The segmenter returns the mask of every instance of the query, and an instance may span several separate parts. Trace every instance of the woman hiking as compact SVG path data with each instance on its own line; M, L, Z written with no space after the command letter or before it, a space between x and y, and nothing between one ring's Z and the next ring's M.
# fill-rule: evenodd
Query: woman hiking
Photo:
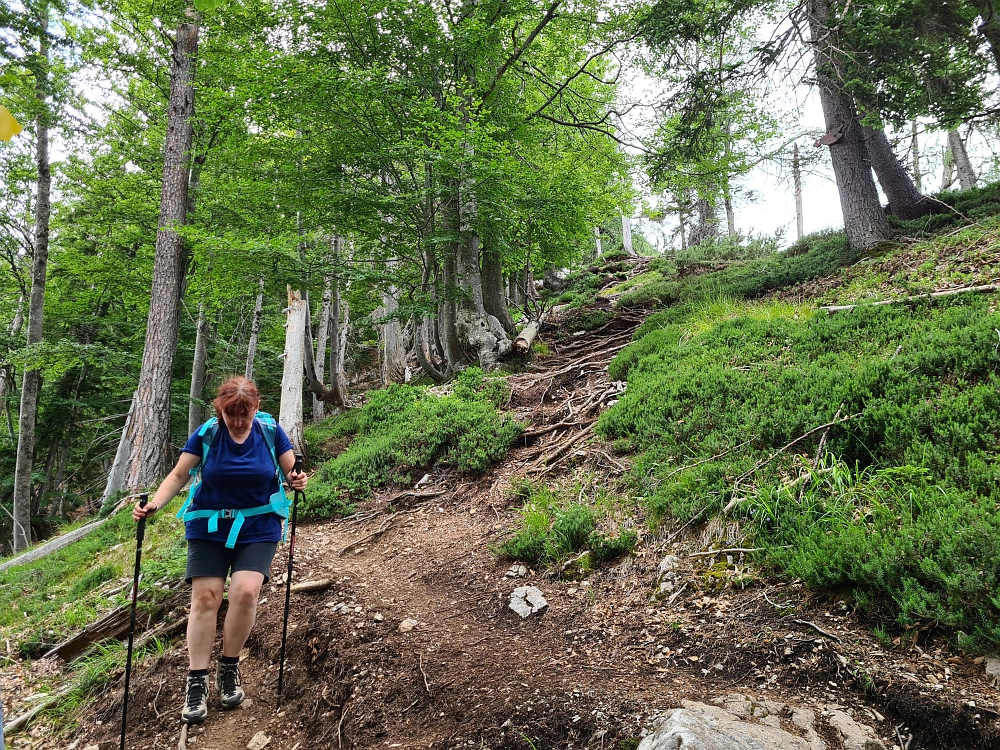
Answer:
M286 477L293 490L304 490L308 481L304 473L294 471L294 449L285 432L269 415L258 413L260 398L254 382L239 376L224 381L213 403L219 419L207 422L188 438L177 463L145 507L134 506L133 519L150 518L181 490L190 477L200 475L178 516L184 518L188 548L185 578L193 586L187 633L189 668L182 722L192 724L204 722L208 714L208 674L216 633L217 615L229 576L228 608L223 629L223 643L215 674L215 686L222 709L234 709L244 701L238 657L253 627L261 587L269 578L271 563L282 534L283 517L287 516L288 502L280 482Z

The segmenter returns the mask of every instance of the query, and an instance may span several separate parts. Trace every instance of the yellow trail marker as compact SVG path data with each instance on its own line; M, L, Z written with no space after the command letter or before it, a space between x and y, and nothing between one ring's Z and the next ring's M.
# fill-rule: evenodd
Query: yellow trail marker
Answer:
M15 136L22 132L22 127L6 107L0 104L0 140L4 141L8 141Z

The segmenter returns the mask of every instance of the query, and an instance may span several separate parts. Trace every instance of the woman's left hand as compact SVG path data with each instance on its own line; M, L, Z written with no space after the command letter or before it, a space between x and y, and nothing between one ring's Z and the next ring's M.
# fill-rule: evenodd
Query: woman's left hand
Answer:
M301 491L305 490L308 482L308 476L303 472L292 471L287 477L289 484L294 491Z

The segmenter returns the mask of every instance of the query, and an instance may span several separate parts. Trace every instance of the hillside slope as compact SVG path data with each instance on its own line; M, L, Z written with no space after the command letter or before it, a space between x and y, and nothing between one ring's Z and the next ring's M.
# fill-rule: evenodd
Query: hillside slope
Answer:
M881 522L880 508L914 495L916 482L965 502L952 459L936 436L926 442L928 476L886 486L876 471L907 464L909 445L862 466L858 445L881 457L871 437L844 428L910 370L921 338L948 343L943 357L910 411L993 384L992 342L974 379L956 376L961 351L983 351L978 331L992 328L996 294L961 295L939 305L919 302L849 317L819 315L805 294L820 293L824 303L849 302L992 280L1000 255L995 244L955 243L991 231L983 224L933 241L917 267L927 286L886 288L886 278L861 271L877 263L912 267L914 244L900 245L864 259L845 254L838 238L822 238L795 256L689 258L674 267L613 259L572 279L566 307L549 322L544 352L509 379L508 412L529 426L497 466L478 477L438 463L414 487L390 486L361 501L351 516L303 525L296 544L296 581L330 581L321 591L292 595L286 699L279 709L275 693L284 594L281 550L245 655L244 682L251 700L236 713L212 712L208 724L191 732L188 748L237 750L263 731L273 748L471 747L528 748L583 746L633 748L654 715L690 700L711 701L735 694L813 711L810 728L827 748L853 747L837 726L848 715L891 747L913 734L909 748L997 748L998 691L985 680L982 651L990 649L990 601L947 600L987 618L975 642L914 609L901 619L888 579L883 590L849 578L808 585L786 546L804 540L829 555L809 534L838 497L850 499L820 536L847 539L860 521L865 539L909 527ZM182 641L148 658L134 672L128 748L176 748L185 656ZM114 677L91 698L71 736L54 736L59 719L44 719L15 748L116 747L122 682ZM604 562L578 556L552 534L578 505L593 509L597 532L609 543L637 534L636 553ZM745 510L783 492L783 499L817 512L788 525L764 524ZM550 603L546 612L523 621L507 607L511 592L522 585L537 585ZM883 379L854 406L837 390L850 374L875 368ZM532 538L541 539L537 560L509 576L511 540ZM963 467L987 460L1000 442L965 448ZM992 586L985 574L954 586L958 598ZM979 550L950 549L957 559L982 551L981 571L992 570L988 539ZM932 570L907 574L931 593L938 592ZM932 277L926 259L944 254L951 259Z

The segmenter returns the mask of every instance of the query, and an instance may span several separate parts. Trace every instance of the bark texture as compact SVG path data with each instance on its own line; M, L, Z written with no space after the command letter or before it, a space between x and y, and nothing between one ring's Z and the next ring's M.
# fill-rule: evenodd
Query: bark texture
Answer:
M324 382L324 372L327 349L327 342L330 337L330 322L333 291L333 281L331 275L325 275L317 329L315 361L314 365L315 375L319 382ZM312 419L314 423L320 422L324 417L324 401L316 394L312 392ZM335 244L337 239L333 239L330 244Z
M49 50L47 31L48 6L43 2L39 15L40 27L38 64L40 69L35 71L36 83L35 93L39 116L36 131L36 148L35 155L37 174L35 220L32 265L32 281L29 299L26 334L26 345L30 347L42 341L44 300L49 242L51 175L49 152L48 64ZM16 554L31 545L31 477L33 465L37 406L41 382L41 371L26 368L23 374L13 496L13 549Z
M485 311L496 318L508 334L513 334L515 330L504 291L501 256L497 248L483 251L481 270L482 274L483 296Z
M696 246L707 240L718 238L719 234L719 220L715 206L707 198L699 198L694 206L697 213L697 222L692 228L686 244L691 247Z
M300 292L288 289L288 309L286 321L286 336L279 416L279 423L285 431L297 452L304 455L303 422L303 374L305 370L306 327L308 312L307 305Z
M797 239L801 239L804 235L804 217L802 195L802 185L799 149L797 143L793 145L793 160L792 164L794 193L796 213L796 225Z
M329 361L330 403L337 408L345 408L347 396L347 379L345 367L350 319L350 311L348 297L350 282L338 277L334 282L331 303L331 327ZM338 268L342 267L342 239L338 235L334 248L335 254L334 258ZM346 261L352 260L349 253Z
M826 24L829 15L830 3L826 0L810 0L808 8L809 23L817 74L821 104L828 136L838 138L829 146L832 164L838 189L847 237L853 247L866 249L891 238L891 229L881 207L873 178L862 129L851 99L839 89L827 71L836 65L838 52Z
M202 400L206 377L207 351L209 332L209 324L205 304L200 303L196 328L196 336L189 395L188 426L188 435L192 434L205 420L205 409Z
M911 123L911 144L910 142L913 181L915 186L918 191L922 191L922 176L920 160L920 153L916 120Z
M948 135L949 147L952 153L953 160L958 177L960 186L962 190L967 190L975 188L977 184L977 177L973 168L963 141L957 130L949 130Z
M887 198L890 212L894 215L907 220L919 218L935 211L938 204L920 193L910 175L897 158L883 130L864 126L863 130L872 167Z
M183 239L175 229L185 223L188 205L189 165L194 107L194 75L199 33L197 24L181 24L177 30L172 53L171 78L163 177L151 296L142 366L138 383L135 412L129 426L131 446L126 484L131 489L149 487L161 478L169 464L169 414L172 373L176 353L180 315L180 297L183 278Z
M977 0L976 5L979 11L982 21L978 27L979 31L987 41L997 68L996 72L1000 73L1000 9L993 0Z
M258 343L263 311L263 298L265 281L262 276L259 281L253 314L245 368L245 377L252 380L253 376L255 357Z
M398 310L398 290L394 285L390 285L382 292L382 315L386 320L381 326L381 332L383 343L383 382L386 386L391 383L403 383L406 379L406 350L401 323L395 316ZM391 261L386 264L392 273L395 267L395 261Z

